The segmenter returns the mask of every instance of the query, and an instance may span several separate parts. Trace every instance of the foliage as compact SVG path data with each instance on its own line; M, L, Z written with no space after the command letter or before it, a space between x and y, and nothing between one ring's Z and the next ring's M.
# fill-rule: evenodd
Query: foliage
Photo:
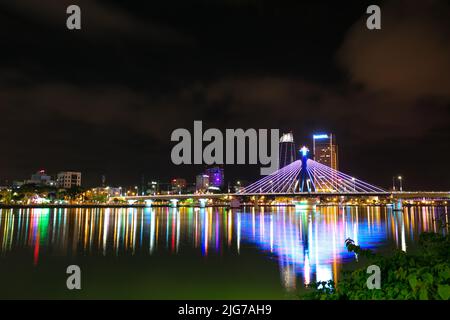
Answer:
M118 204L125 204L126 202L127 201L118 198L114 198L113 197L112 202L117 205Z
M81 196L81 195L84 191L84 189L78 186L72 186L72 187L66 190L66 195L72 200L76 199L77 197Z
M8 205L9 204L25 204L34 197L40 197L49 199L50 201L63 200L73 200L83 195L84 190L79 187L74 187L67 190L58 188L54 186L42 186L34 184L25 184L21 186L16 188L5 190L0 190L0 203Z
M419 243L419 250L415 253L406 253L397 249L392 256L383 256L354 244L353 240L347 239L345 244L349 252L353 252L359 257L364 257L370 264L379 266L381 271L381 289L368 289L366 283L369 276L365 268L359 268L353 271L344 271L337 284L332 281L315 283L310 285L310 292L301 297L307 299L334 300L359 300L378 299L426 300L430 299L437 300L450 300L450 236L435 233L421 233Z
M92 196L91 200L96 203L106 203L108 199L108 195L106 194L99 194Z

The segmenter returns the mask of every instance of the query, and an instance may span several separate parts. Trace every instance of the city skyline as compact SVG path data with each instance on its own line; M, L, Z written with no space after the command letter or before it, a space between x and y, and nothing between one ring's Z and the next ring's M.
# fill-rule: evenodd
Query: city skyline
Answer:
M10 181L6 180L4 186L8 187L13 186L17 187L23 184L33 184L69 188L73 185L77 186L81 186L81 172L70 170L62 171L60 170L50 174L44 167L31 174L31 179L25 179L17 178ZM279 143L279 160L278 169L285 167L298 159L302 148L308 144L301 144L297 145L294 140L292 130L287 133L282 134ZM231 181L242 180L238 177L224 178L224 164L215 163L213 164L202 164L203 168L202 172L194 176L193 180L196 185L199 178L205 177L209 178L199 184L203 185L209 185L220 188L224 187L226 180L229 184ZM333 163L337 163L337 145L335 143L336 139L334 134L312 134L313 152L308 156L312 159L318 159L318 162L329 166L333 169L337 170L337 165L331 166L329 161L323 158L329 156L330 151L323 149L316 152L317 139L321 140L320 143L325 144L322 140L330 138L330 144L336 151L331 152L335 158ZM151 181L160 180L160 177L146 177L143 174L140 178L140 185L146 185L151 184ZM107 175L101 174L101 184L90 185L89 187L105 187L112 184L107 182ZM168 180L168 185L177 179L184 179L188 184L192 184L191 179L184 177L173 177ZM249 141L247 139L245 147L246 157L250 149Z
M309 158L314 159L319 159L318 162L330 167L338 170L339 156L336 140L336 135L332 133L324 133L316 130L311 134L309 143L295 143L294 138L295 134L293 130L288 130L286 134L281 134L279 151L280 167L281 168L281 158L287 156L281 154L286 152L284 144L289 141L293 146L295 152L293 160L299 159L302 146L311 147ZM188 170L186 176L171 174L173 175L148 176L142 174L134 180L130 180L126 182L119 180L109 181L106 184L107 175L89 172L83 174L91 177L96 175L96 179L83 184L83 188L93 188L110 186L113 187L133 187L138 186L143 193L152 182L156 179L160 184L169 185L176 179L185 179L188 186L195 186L199 174L193 174ZM233 170L234 165L238 167L243 165L214 164L212 165L203 164L191 166L194 173L200 171L205 172L216 167L227 168L231 168L232 176L228 174L225 180L222 171L221 187L225 187L225 183L231 184L239 180L248 181L257 180L260 172L256 172L252 177L246 174L240 176L235 173L240 171ZM62 187L58 181L58 175L66 173L71 173L82 174L73 170L58 170L52 173L46 169L42 168L31 174L31 180L23 179L23 177L18 177L8 180L0 181L0 186L5 187L18 186L22 184L41 184L33 180L33 176L39 173L43 173L49 179L54 178L53 184L47 184ZM382 185L385 189L390 189L389 187L397 186L399 177L404 178L401 173L393 173L391 180L384 181ZM321 145L327 141L330 143L330 150L320 150L316 152L316 144ZM326 157L328 154L335 158L332 165L322 158ZM410 190L418 190L413 187L408 186ZM81 186L81 177L80 182L73 185ZM247 142L246 147L246 152L249 151ZM252 165L244 165L248 169ZM289 147L288 153L292 152Z

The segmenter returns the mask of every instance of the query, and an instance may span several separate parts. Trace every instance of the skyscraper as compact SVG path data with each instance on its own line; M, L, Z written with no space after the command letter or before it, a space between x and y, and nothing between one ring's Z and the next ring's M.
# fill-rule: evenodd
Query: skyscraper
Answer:
M338 148L336 144L336 138L334 134L330 133L328 134L317 134L313 135L313 150L314 160L333 169L338 170Z
M214 167L210 167L205 170L205 176L206 174L209 178L209 187L219 188L219 189L223 187L224 185L224 169L220 166L212 166Z
M293 135L290 131L290 133L283 134L280 139L279 148L279 168L285 167L295 161L295 153L296 155Z

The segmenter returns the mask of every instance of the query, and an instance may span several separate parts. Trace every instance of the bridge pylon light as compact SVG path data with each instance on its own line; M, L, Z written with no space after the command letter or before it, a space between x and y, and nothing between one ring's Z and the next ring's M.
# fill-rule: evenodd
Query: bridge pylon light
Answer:
M311 192L315 191L314 189L314 185L313 180L309 173L307 166L308 161L309 149L305 146L304 146L299 150L301 157L301 169L299 175L299 192Z
M309 153L309 149L305 146L304 146L299 150L303 159L303 157L307 157Z

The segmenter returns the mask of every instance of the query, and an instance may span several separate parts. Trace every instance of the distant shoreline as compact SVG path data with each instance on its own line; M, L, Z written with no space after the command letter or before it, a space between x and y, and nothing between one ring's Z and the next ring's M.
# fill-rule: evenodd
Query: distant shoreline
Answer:
M99 204L93 205L89 204L78 204L76 205L0 205L0 209L26 209L30 208L41 209L50 209L55 208L53 209L64 208L140 208L163 207L172 207L169 205L158 205L152 204L151 206L147 206L144 204L137 204L133 205L125 204L118 205L112 204ZM228 207L225 205L213 205L207 207ZM180 205L177 207L200 207L198 206Z

